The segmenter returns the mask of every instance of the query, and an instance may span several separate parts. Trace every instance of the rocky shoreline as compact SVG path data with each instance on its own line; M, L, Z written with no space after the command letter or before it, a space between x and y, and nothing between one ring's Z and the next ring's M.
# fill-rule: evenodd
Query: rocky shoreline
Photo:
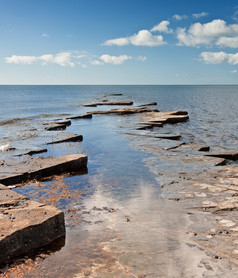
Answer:
M93 107L107 105L129 105L129 108L120 108L98 111L90 111L85 114L68 116L64 119L46 122L39 121L27 126L22 120L5 122L5 126L23 129L24 138L14 139L11 146L6 146L2 154L2 161L0 167L0 193L1 225L0 249L5 250L0 257L0 264L5 264L16 256L22 255L49 243L65 234L64 217L63 213L54 207L42 205L23 196L7 188L8 185L14 185L31 180L60 174L76 172L87 168L87 155L73 154L55 158L30 157L31 155L48 151L43 146L53 144L57 144L65 142L79 142L83 139L82 135L73 134L65 132L72 120L83 119L90 119L97 115L117 115L123 117L137 115L136 120L130 122L132 132L128 132L124 135L132 142L133 148L150 153L161 161L161 166L151 160L146 161L147 166L158 175L158 182L162 187L162 197L184 208L191 221L191 225L183 232L188 234L192 242L188 248L197 248L206 252L210 258L199 266L204 269L204 275L212 274L220 271L221 266L226 270L232 269L238 272L238 224L237 219L238 207L237 203L238 199L238 165L230 163L237 160L238 153L209 153L210 146L195 144L184 143L182 134L169 134L161 132L166 124L182 124L190 119L187 111L171 111L161 112L156 109L152 109L145 107L157 104L153 102L135 107L131 107L134 103L130 101L101 100L84 106ZM146 137L146 144L143 143L143 137ZM140 139L140 144L136 143ZM206 221L206 225L201 224Z

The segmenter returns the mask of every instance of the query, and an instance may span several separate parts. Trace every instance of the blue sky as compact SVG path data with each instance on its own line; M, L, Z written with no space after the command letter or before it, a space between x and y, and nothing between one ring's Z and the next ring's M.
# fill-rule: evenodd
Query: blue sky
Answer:
M238 84L238 2L231 0L205 0L196 1L178 0L63 0L0 0L0 84Z

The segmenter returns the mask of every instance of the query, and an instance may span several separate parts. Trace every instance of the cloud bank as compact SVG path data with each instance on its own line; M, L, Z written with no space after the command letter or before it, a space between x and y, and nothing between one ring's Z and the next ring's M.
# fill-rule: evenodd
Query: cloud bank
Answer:
M237 65L238 63L238 53L232 54L221 51L222 52L203 52L200 54L200 58L206 63L211 64L217 64L228 63L232 65Z
M63 67L67 66L74 67L77 65L79 65L85 68L87 66L79 61L80 59L84 59L89 62L93 65L102 65L106 64L119 65L123 64L126 60L134 59L130 56L126 55L113 56L106 54L101 55L97 60L95 55L83 54L79 55L77 51L73 52L61 52L57 54L46 54L39 56L23 56L13 55L10 57L6 57L5 60L6 63L13 64L30 65L37 62L44 66L48 64L55 64ZM136 60L145 61L146 57L142 57ZM91 60L93 56L95 60Z
M76 64L70 60L74 57L72 57L72 53L70 52L61 52L57 54L47 54L40 56L21 56L13 55L10 57L6 57L5 60L7 63L14 64L32 64L36 62L41 62L43 66L44 65L51 64L56 64L62 66L67 66L74 67L75 65Z
M238 24L227 25L225 21L220 19L217 19L210 22L203 24L199 23L195 23L190 26L187 31L186 28L177 28L177 38L179 42L178 45L190 46L195 47L216 45L216 46L225 47L238 48Z

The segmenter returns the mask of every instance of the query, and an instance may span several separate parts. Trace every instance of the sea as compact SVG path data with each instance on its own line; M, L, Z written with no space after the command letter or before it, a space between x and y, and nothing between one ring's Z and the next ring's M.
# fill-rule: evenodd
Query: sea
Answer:
M238 100L238 86L228 85L205 86L184 85L162 86L157 85L133 86L109 86L82 86L51 86L0 86L0 97L1 101L0 118L0 122L11 119L32 117L35 118L49 115L76 114L83 113L87 110L79 105L91 102L109 94L122 93L121 99L132 100L135 105L155 101L159 110L163 111L176 110L185 110L189 112L191 125L187 126L185 132L188 132L190 136L196 138L199 142L203 142L215 149L234 150L237 146L237 122Z
M93 115L92 119L73 120L71 126L66 131L83 135L83 142L65 143L49 146L47 153L35 156L59 156L71 153L83 153L88 155L88 167L86 174L72 176L57 176L53 181L31 182L12 189L37 201L56 206L64 211L66 222L66 237L61 245L52 251L43 252L37 257L7 270L14 277L20 277L16 269L21 270L21 277L165 277L198 277L202 275L193 264L193 259L198 255L183 245L184 238L180 239L169 236L169 231L174 230L181 231L186 224L187 219L175 204L167 203L161 196L161 189L175 174L183 171L178 153L166 155L155 150L173 146L174 142L150 139L155 134L180 134L182 143L208 145L211 152L233 152L238 150L238 85L122 85L22 86L9 86L1 85L0 90L1 107L0 112L0 154L2 158L7 147L15 147L20 137L24 141L23 131L19 130L18 122L27 126L35 122L52 121L82 114L96 110L105 110L117 107L100 106L96 108L82 106L93 102L109 100L131 100L134 107L156 101L156 106L149 107L163 111L186 110L189 115L189 121L173 125L166 125L162 128L138 132L134 125L141 115ZM198 168L185 169L193 174L201 165L194 165ZM191 263L187 261L190 255ZM206 167L200 171L207 171Z

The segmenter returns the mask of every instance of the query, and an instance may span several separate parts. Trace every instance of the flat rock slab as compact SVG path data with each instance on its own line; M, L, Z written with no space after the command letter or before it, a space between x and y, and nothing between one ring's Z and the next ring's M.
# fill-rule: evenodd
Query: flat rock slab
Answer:
M173 140L177 140L181 139L181 135L177 134L160 134L153 137L161 139Z
M140 136L145 137L156 138L160 139L175 140L179 140L181 137L181 135L177 134L166 134L168 133L162 134L151 135L149 134L141 134L129 133L125 133L129 135ZM186 143L181 143L177 146L181 146L181 144L185 144Z
M53 140L51 141L46 143L47 145L50 144L55 144L67 142L81 142L83 140L83 136L81 135L74 134L70 133L59 133L51 139Z
M67 119L73 120L78 119L91 119L92 117L92 113L86 113L88 114L84 114L76 116L68 117Z
M166 124L165 123L173 124L181 122L185 122L185 121L189 120L188 112L186 111L169 111L167 112L154 112L146 114L142 119L143 122L153 123L154 122Z
M40 179L54 175L59 174L72 172L76 172L87 168L87 155L78 155L74 154L72 155L68 155L61 157L35 157L28 160L18 159L9 159L4 162L0 167L0 183L7 185L17 184L31 180L36 179Z
M95 114L117 114L121 115L130 114L145 113L150 112L155 112L159 110L155 109L141 108L119 108L117 109L112 109L108 111L94 111L90 113Z
M179 149L185 150L189 150L202 151L207 152L211 149L210 148L208 145L192 144L184 144L180 146L179 145Z
M69 120L64 120L60 121L57 121L43 124L46 125L45 130L50 130L48 131L55 130L64 130L69 126L71 125L71 121Z
M28 147L24 149L17 148L13 147L11 147L7 149L6 148L6 152L10 155L8 156L15 156L32 155L42 153L48 152L46 148L41 148L36 146L32 146L28 145Z
M135 129L138 130L142 130L153 129L155 127L163 127L163 123L157 122L159 123L155 122L152 122L154 123L140 123L140 126Z
M113 93L109 94L105 94L104 96L122 96L124 94L120 93Z
M158 105L157 104L157 102L149 102L151 103L147 103L139 105L137 106L139 107L152 106Z
M23 153L16 155L17 156L27 155L31 155L43 153L47 152L47 149L46 148L34 147L31 149L27 150Z
M82 105L85 107L93 107L105 105L133 105L133 102L131 101L104 101L100 102L97 102L89 104Z
M222 158L236 161L237 159L238 161L238 153L236 152L232 153L216 153L206 154L206 156L208 156Z
M65 235L64 213L59 210L51 206L46 206L34 201L30 200L26 197L11 190L0 183L0 251L0 265L5 264L17 256L23 255L27 253L51 243L53 241Z

